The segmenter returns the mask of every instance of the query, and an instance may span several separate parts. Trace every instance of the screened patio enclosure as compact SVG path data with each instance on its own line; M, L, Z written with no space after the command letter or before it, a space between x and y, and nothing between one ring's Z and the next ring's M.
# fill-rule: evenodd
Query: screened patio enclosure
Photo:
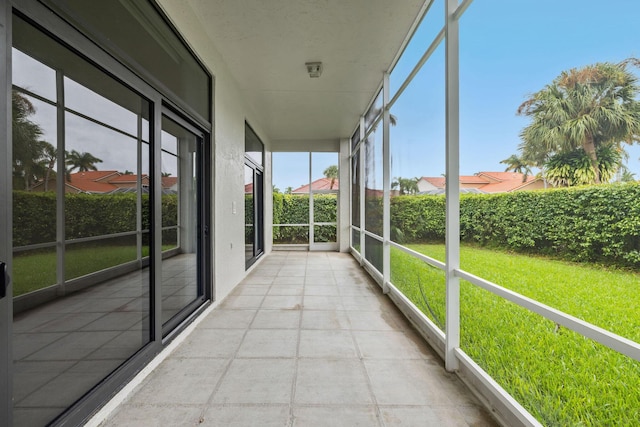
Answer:
M154 396L170 407L176 394L203 401L179 401L179 410L234 419L244 408L263 409L292 425L307 420L326 421L320 413L389 426L431 413L438 400L422 365L440 359L448 377L483 407L479 419L490 425L635 425L640 423L640 349L638 327L640 213L633 204L636 183L622 183L623 168L640 173L637 147L615 140L622 154L610 185L554 190L545 163L516 165L505 161L520 148L529 98L566 71L601 62L620 64L640 44L630 4L617 0L608 9L589 2L495 2L490 0L324 1L125 0L99 3L76 0L7 0L0 10L1 91L0 274L0 425L97 425L125 406L144 422L144 391L134 394L137 384L163 384ZM337 392L361 388L363 401L314 401L313 388ZM187 369L173 391L154 375L171 375L160 361ZM259 402L252 379L266 387L284 383L285 395L267 393ZM378 351L400 337L410 357ZM260 367L277 365L286 377L265 378ZM312 370L315 357L330 372L331 384ZM418 393L400 400L384 384L403 394L401 380ZM415 379L390 359L421 367ZM253 356L247 343L264 345L268 355ZM463 397L453 420L465 426ZM584 32L604 22L617 24L603 32ZM326 347L313 346L314 335L325 337ZM562 19L578 10L581 18L572 23ZM520 188L531 181L540 191ZM506 180L523 180L507 189Z

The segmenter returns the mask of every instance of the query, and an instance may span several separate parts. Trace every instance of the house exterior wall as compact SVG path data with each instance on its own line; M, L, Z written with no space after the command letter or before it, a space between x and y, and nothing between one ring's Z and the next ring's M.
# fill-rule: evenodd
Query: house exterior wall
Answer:
M214 77L213 94L213 126L212 139L213 189L214 193L213 204L214 244L213 257L215 293L215 305L225 298L246 274L244 252L244 189L245 119L261 139L265 146L265 248L265 254L271 250L271 236L272 208L271 179L271 144L262 131L260 123L255 119L256 114L244 101L242 93L220 54L211 44L197 17L178 0L160 0L158 3L198 56Z

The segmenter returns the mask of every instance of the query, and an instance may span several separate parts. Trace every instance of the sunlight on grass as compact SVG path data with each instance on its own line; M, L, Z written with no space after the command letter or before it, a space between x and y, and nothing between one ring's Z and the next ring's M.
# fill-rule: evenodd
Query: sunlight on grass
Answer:
M461 285L461 346L469 355L543 424L551 426L640 425L640 363L587 339L538 315L463 281ZM610 270L540 258L511 254L473 247L463 247L461 251L462 269L636 341L640 341L640 334L637 296L640 289L640 275L630 272ZM412 300L428 317L444 319L445 293L444 274L420 261L392 248L391 259L392 282ZM413 249L440 260L444 255L444 245L409 245ZM417 285L418 277L422 286L422 293Z

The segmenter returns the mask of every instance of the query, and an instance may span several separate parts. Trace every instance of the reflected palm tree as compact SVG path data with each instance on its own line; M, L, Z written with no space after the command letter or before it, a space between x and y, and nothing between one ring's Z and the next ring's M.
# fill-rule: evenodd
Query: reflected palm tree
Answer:
M83 152L81 153L75 150L70 151L72 152L66 154L66 162L65 162L68 167L67 172L68 175L75 170L79 172L94 171L98 170L96 163L100 163L103 161L98 158L87 152Z

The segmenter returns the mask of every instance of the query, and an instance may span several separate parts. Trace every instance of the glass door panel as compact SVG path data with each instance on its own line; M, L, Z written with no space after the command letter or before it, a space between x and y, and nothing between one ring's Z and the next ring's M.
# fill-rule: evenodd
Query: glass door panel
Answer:
M162 176L161 180L162 238L163 259L162 264L162 302L161 317L165 334L190 314L204 299L204 291L201 272L202 267L201 254L202 241L200 232L202 217L201 211L202 203L201 161L203 146L202 136L171 118L162 116Z
M255 231L255 212L254 189L255 185L254 180L254 169L248 165L245 164L244 169L244 198L245 220L245 263L249 266L254 257Z
M338 153L323 153L313 152L311 156L311 176L312 180L310 185L311 203L312 208L310 219L312 226L312 236L310 250L338 250L337 229L338 195L339 189L339 180Z
M337 193L313 193L314 243L337 243L337 205L338 197Z
M278 152L272 154L273 194L273 245L309 245L310 225L309 221L310 209L309 195L310 159L308 152Z
M150 169L148 142L149 101L15 16L13 22L13 60L12 121L13 139L12 174L13 248L12 270L13 296L12 356L13 384L13 426L43 426L58 417L151 341L150 284L148 249L144 250L143 235L148 232L148 220L145 228L142 218L151 218L151 208L142 188Z

